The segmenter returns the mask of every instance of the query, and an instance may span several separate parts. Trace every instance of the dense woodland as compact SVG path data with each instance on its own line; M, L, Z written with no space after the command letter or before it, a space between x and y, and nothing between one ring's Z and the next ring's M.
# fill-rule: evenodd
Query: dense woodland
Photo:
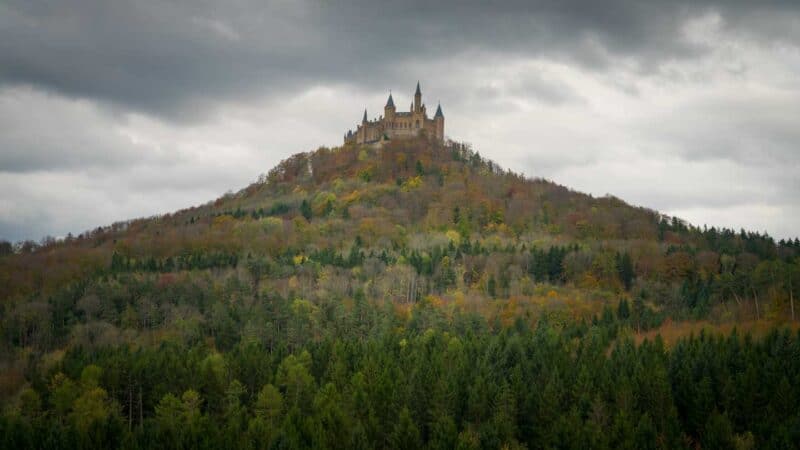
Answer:
M463 144L398 141L379 148L350 146L294 155L242 191L169 215L118 223L76 236L0 245L0 448L800 448L800 348L794 300L800 293L800 239L775 241L766 234L695 226L612 197L593 198L550 182L505 171ZM681 324L702 324L707 331L681 333Z

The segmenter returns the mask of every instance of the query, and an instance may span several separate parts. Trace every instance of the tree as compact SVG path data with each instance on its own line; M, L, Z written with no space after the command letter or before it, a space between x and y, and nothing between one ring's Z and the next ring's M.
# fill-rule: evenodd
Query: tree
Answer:
M796 292L800 292L800 263L796 261L792 263L787 263L783 265L783 277L785 280L786 288L788 292L790 303L790 316L792 321L796 320L795 306L794 301Z
M83 433L88 433L91 426L97 424L101 424L110 418L116 411L116 405L109 398L107 393L104 389L97 387L90 388L75 400L71 418L76 427Z
M702 447L709 449L734 449L735 447L733 428L727 416L722 414L715 410L709 417L701 437Z
M248 434L252 443L256 443L255 448L270 448L273 441L278 434L280 426L280 422L283 416L283 398L279 390L271 384L267 384L260 391L255 402L254 409L254 417L250 421L248 429Z
M80 394L78 387L72 380L62 373L58 373L52 377L50 385L50 402L58 416L64 418L71 410L74 402Z
M656 450L658 447L657 443L658 439L657 431L649 413L645 412L640 418L636 427L634 439L636 449L641 450Z
M313 211L312 213L312 208L309 202L305 199L301 202L300 210L303 217L308 221L312 220Z
M181 448L181 441L182 425L184 421L183 405L180 399L171 393L166 393L155 407L155 419L158 427L157 431L160 436L161 445L167 448Z
M9 255L13 254L13 247L11 243L7 241L3 240L0 240L0 257Z
M409 450L422 448L422 443L419 430L411 417L409 409L405 406L400 412L396 423L389 437L390 448L402 450L408 449Z
M494 277L494 275L490 275L490 277L487 283L487 292L490 297L494 298L497 296L496 285L496 281Z
M283 408L283 398L279 390L271 384L266 384L261 390L258 395L255 403L254 410L256 417L265 421L272 426L276 425L282 414Z
M310 398L314 384L314 378L309 371L311 364L311 356L308 351L304 350L299 356L291 355L287 356L281 363L275 377L276 382L283 390L286 398L291 406L304 410L310 408Z
M642 291L634 297L633 304L633 316L636 322L637 333L641 333L641 329L642 321L644 317L646 310L646 306L644 302L646 292Z
M635 275L633 264L630 255L625 251L620 258L618 254L618 269L619 277L624 286L625 290L630 290L634 279Z
M249 272L252 279L253 287L253 293L257 296L259 292L259 287L262 277L268 275L271 269L271 264L266 258L260 257L255 257L248 260L247 265L248 272Z
M630 316L630 308L627 299L623 299L620 300L617 311L617 317L621 320L627 320Z

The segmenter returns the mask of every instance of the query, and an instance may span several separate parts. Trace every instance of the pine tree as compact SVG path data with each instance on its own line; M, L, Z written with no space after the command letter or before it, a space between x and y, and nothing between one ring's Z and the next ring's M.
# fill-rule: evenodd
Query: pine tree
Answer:
M632 285L635 275L633 264L629 254L626 251L622 256L618 258L618 271L620 279L626 291L630 289Z
M305 199L304 199L301 204L300 210L303 217L309 222L312 218L313 214L311 206L309 202Z
M402 408L394 428L389 436L389 440L391 448L401 450L407 449L410 450L415 450L422 447L422 443L419 430L411 417L410 411L406 408Z
M619 320L627 320L630 316L630 308L627 299L623 299L620 300L617 311L617 316Z

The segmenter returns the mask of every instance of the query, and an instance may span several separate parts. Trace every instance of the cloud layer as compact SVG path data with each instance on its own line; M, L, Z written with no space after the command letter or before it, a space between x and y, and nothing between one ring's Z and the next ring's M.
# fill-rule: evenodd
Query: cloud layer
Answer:
M399 106L408 104L417 78L429 105L441 99L450 137L472 142L479 151L512 169L601 195L608 193L703 224L750 228L783 237L800 235L800 186L796 175L800 163L800 5L796 2L556 1L487 3L481 1L392 3L295 1L173 2L11 1L0 4L0 239L20 239L79 232L111 221L165 212L209 200L227 190L241 187L290 154L340 142L343 131L354 126L364 105L376 116L390 87Z

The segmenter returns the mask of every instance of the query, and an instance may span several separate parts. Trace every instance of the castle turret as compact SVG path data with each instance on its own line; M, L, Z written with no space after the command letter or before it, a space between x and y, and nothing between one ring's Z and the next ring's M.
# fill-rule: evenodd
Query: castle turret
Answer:
M420 112L422 108L421 95L422 97L419 80L416 87L416 91L414 97L414 105L413 111L416 112Z
M384 109L384 116L389 120L393 119L396 111L391 92L390 93L387 102Z
M444 140L444 117L442 112L441 105L439 104L435 113L434 118L436 138L440 140Z
M365 108L364 114L362 120L362 124L357 130L357 134L356 141L359 143L363 143L367 141L367 126L368 122L367 115L367 111Z

